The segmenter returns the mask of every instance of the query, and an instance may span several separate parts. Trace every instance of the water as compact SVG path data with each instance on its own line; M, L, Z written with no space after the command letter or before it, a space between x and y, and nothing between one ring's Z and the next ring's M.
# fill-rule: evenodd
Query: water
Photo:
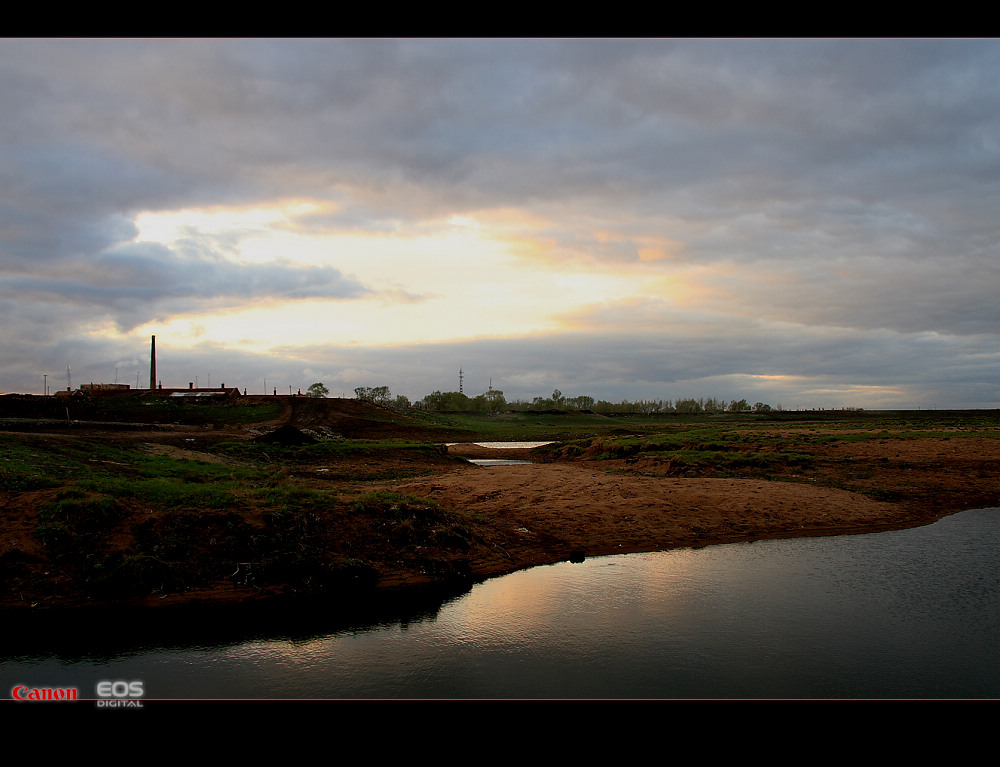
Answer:
M501 442L482 442L470 443L481 447L497 449L529 449L554 443L551 441L503 441ZM465 443L445 443L450 446Z
M450 601L395 618L330 627L328 615L284 616L270 633L228 625L211 635L209 623L198 621L170 640L157 632L132 639L126 623L99 637L70 620L61 634L57 625L21 644L8 631L0 667L0 687L5 693L16 683L77 687L88 697L99 679L143 679L147 698L518 697L1000 697L1000 508L961 513L922 528L869 535L771 541L601 558L537 568L483 583Z
M499 449L528 449L553 443L550 441L529 441L509 442L485 442L471 443L481 447ZM525 460L490 458L465 458L471 463L485 467L493 467L515 465L531 465L532 461ZM448 443L450 445L459 444L461 443Z

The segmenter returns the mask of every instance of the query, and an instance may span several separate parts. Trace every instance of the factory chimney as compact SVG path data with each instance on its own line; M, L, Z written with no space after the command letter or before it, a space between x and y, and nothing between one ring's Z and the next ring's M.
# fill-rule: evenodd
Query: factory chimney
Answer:
M155 339L155 335L151 336L150 369L150 383L149 388L151 391L156 389L156 360Z

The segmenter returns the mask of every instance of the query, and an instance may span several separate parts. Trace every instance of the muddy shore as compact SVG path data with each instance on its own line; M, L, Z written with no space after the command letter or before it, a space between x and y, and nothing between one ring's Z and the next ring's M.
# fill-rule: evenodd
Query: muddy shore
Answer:
M677 467L656 460L578 461L520 466L482 467L473 465L416 481L396 484L399 491L428 497L444 504L460 504L465 509L515 533L507 555L521 566L550 563L580 552L588 556L694 547L751 540L876 532L928 524L948 514L997 503L1000 498L1000 457L995 439L942 440L933 438L817 447L818 460L806 474L790 467L787 481L676 475ZM454 445L450 452L467 457L531 459L533 451L493 449L472 445ZM863 479L845 480L842 459L846 454L864 466ZM503 562L482 562L482 571L506 572Z

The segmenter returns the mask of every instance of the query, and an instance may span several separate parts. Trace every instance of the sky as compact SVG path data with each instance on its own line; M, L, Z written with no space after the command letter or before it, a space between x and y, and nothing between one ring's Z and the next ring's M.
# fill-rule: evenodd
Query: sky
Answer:
M253 393L298 391L322 381L334 397L381 385L415 400L436 390L470 394L500 388L508 400L587 395L610 401L709 397L792 408L1000 408L1000 40L636 40L451 39L0 40L0 392L43 393L45 389L96 382L149 386L149 336L157 335L157 374L164 387L227 384Z

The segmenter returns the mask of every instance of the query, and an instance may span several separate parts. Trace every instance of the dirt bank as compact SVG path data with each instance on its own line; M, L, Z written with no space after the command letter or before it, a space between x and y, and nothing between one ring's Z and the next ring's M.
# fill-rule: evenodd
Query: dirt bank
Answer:
M809 457L807 470L800 463L767 465L768 480L754 475L758 470L721 469L713 464L694 466L654 457L594 461L588 460L489 468L468 466L446 474L401 485L401 491L427 497L487 519L494 528L511 531L510 559L524 565L545 562L582 552L588 555L634 552L760 539L870 532L924 525L954 511L1000 504L1000 452L996 438L965 435L934 437L885 438L812 444L792 432L776 435L796 443L796 450ZM452 454L480 458L540 458L539 451L493 449L461 444L450 447Z
M506 551L509 566L521 566L569 558L574 551L588 556L655 550L757 539L850 533L907 527L929 521L897 504L880 502L849 491L798 484L744 479L659 478L630 475L611 475L588 465L546 464L488 468L470 466L434 477L395 485L397 491L422 496L486 520L492 528L506 531L510 542ZM476 563L485 570L505 569L501 559Z

